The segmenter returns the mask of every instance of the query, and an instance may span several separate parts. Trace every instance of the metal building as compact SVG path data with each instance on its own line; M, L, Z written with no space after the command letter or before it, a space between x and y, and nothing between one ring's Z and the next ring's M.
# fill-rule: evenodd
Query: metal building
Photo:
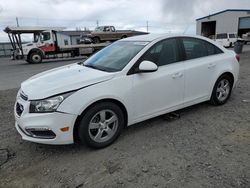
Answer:
M224 33L234 33L238 34L241 38L243 33L244 34L250 31L250 8L249 10L241 9L228 9L223 11L219 12L200 18L196 20L196 31L197 35L201 35L207 37L217 34Z

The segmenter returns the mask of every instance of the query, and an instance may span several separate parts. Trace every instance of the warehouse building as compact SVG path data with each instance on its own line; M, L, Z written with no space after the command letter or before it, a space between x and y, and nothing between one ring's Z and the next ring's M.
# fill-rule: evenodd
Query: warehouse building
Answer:
M243 33L244 34L250 31L250 9L248 10L236 9L228 9L223 11L219 12L200 18L196 20L196 31L197 35L201 35L207 37L217 34L226 33L234 33L238 34L241 38Z

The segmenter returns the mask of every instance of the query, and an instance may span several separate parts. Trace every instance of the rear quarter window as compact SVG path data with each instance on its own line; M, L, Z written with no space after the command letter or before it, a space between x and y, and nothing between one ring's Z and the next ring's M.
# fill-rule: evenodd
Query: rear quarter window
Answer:
M207 51L208 55L214 55L223 53L223 51L216 46L208 42L206 42Z

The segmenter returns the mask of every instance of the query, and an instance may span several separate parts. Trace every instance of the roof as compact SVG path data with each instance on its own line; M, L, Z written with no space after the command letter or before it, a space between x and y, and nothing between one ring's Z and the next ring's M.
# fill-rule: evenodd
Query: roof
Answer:
M144 35L139 35L131 37L129 37L121 40L126 41L146 41L150 42L157 39L162 37L166 37L170 35L168 34L148 34Z
M178 33L174 34L175 33L168 34L170 33L166 33L164 34L151 34L141 35L130 37L123 39L121 40L124 41L134 41L147 42L151 42L155 40L168 38L175 37L192 37L204 39L208 39L207 38L200 36L194 35L182 34Z
M66 28L62 27L11 27L7 26L4 30L4 32L9 33L15 33L13 34L22 33L30 33L39 32L47 30L51 30L60 31Z
M206 18L220 14L231 11L232 12L250 12L250 9L228 9L218 12L215 13L207 16L196 19L196 21L198 21Z

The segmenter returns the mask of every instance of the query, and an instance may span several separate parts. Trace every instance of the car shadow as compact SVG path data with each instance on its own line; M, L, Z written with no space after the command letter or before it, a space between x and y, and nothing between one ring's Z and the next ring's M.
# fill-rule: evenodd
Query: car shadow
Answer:
M123 131L121 136L116 142L109 146L105 148L99 149L90 148L85 145L78 143L76 143L68 145L53 145L35 144L38 149L42 152L50 152L54 154L57 153L64 154L62 153L75 152L94 152L98 150L111 150L115 148L113 147L119 147L120 143L125 141L126 143L127 136L129 137L130 133L134 135L139 133L140 132L145 131L148 129L154 129L161 125L161 122L165 122L168 123L178 121L183 116L187 116L190 114L195 113L203 109L210 108L208 107L214 108L206 102L195 105L173 112L162 115L130 126L125 128ZM179 115L181 116L178 118L168 118L172 116L173 115L170 114L174 114L174 116ZM34 144L35 143L30 143L30 144Z

